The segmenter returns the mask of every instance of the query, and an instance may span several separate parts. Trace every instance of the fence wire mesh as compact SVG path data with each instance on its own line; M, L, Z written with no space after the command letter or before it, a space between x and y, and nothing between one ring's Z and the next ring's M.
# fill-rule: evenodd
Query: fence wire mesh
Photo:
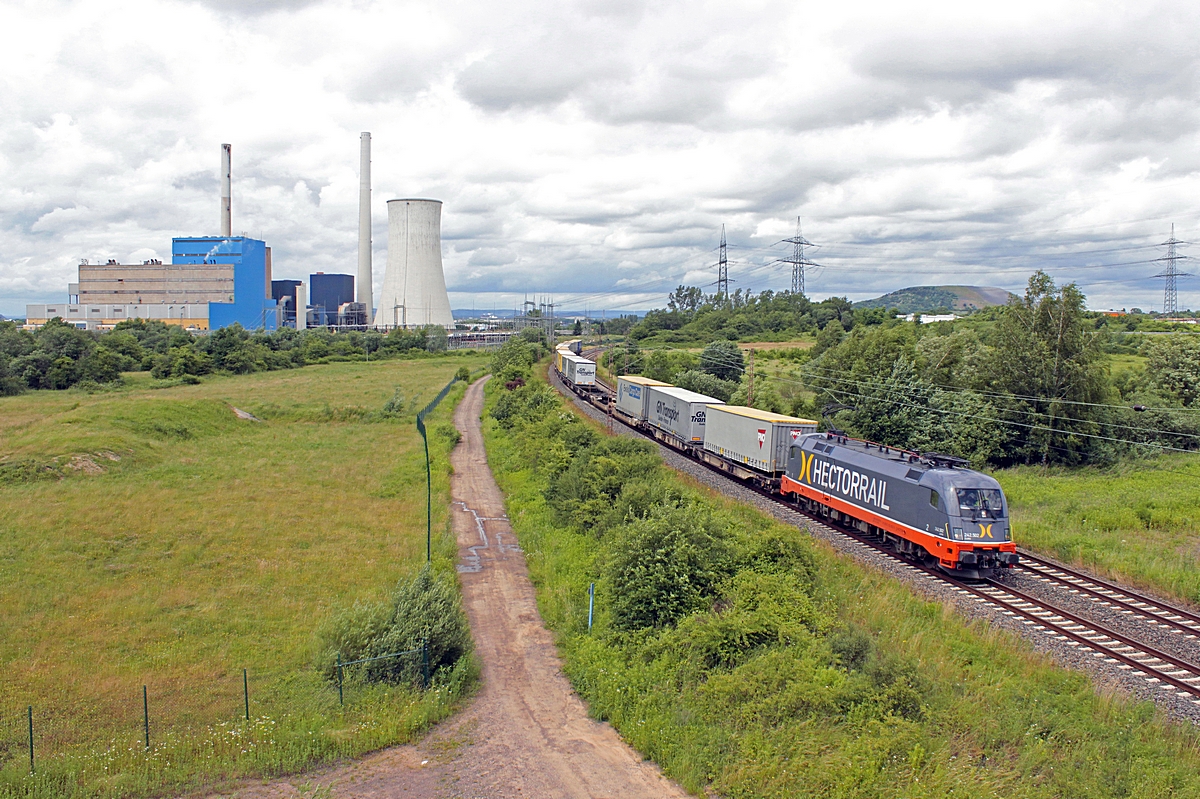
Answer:
M344 665L333 673L232 670L204 678L127 680L96 686L68 686L56 692L52 700L25 701L7 691L0 695L0 798L73 795L85 784L85 795L131 795L199 779L212 781L248 770L276 774L314 761L314 755L344 755L375 748L423 726L453 702L452 691L429 682L421 648Z

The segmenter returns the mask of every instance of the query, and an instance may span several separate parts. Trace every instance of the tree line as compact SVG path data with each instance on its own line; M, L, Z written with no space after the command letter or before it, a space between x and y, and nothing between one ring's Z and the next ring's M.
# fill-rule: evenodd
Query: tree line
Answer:
M300 331L288 328L271 331L249 331L236 324L199 336L158 320L129 319L104 332L86 331L54 318L35 331L27 331L11 322L0 322L0 395L12 395L30 389L56 390L119 383L123 372L146 371L156 378L194 382L209 373L241 374L291 368L332 360L360 360L368 358L410 356L447 349L446 330L436 326L413 330L331 332L324 329Z
M699 343L715 339L738 340L763 337L782 337L815 333L835 321L846 331L860 323L880 323L887 315L886 309L855 309L847 298L832 297L815 303L799 293L766 291L756 294L739 288L729 295L706 295L701 288L681 285L668 296L667 308L650 311L640 322L630 328L627 336L638 341L652 340L665 343Z
M852 435L915 451L936 451L966 457L979 467L1038 463L1072 465L1107 463L1126 454L1195 449L1200 445L1200 335L1139 336L1140 343L1120 342L1100 318L1085 309L1085 296L1074 283L1059 287L1040 270L1031 277L1023 297L980 314L972 323L921 325L898 320L890 313L828 315L840 303L814 304L790 294L752 297L720 306L693 289L673 292L668 310L647 314L647 320L674 313L700 318L729 319L783 305L826 317L816 328L815 347L762 353L776 358L778 377L760 370L752 390L745 357L736 344L720 337L699 354L669 349L642 350L634 329L623 346L604 354L603 363L615 373L639 373L734 403L815 419ZM1145 357L1144 371L1109 372L1112 352L1135 352Z

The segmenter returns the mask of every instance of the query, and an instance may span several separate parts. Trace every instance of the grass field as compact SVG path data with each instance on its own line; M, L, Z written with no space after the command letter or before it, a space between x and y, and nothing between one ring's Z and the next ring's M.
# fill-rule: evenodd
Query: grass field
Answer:
M1200 605L1200 454L1172 454L1139 461L1128 461L1109 469L1044 470L1035 466L996 472L1011 505L1016 539L1022 546L1132 584L1151 588Z
M272 774L401 740L450 710L454 691L352 690L344 710L316 668L318 630L334 610L384 597L400 577L419 567L425 556L425 464L413 417L463 365L476 369L483 357L460 356L428 360L325 365L238 377L219 377L159 390L137 375L127 388L105 393L37 392L0 400L0 669L0 796L144 794L249 774ZM447 535L449 437L444 425L463 390L459 386L433 415L435 565L451 569L455 542ZM26 706L34 706L38 773L29 778ZM152 748L144 749L142 686L147 686ZM244 722L243 668L247 670L252 722ZM399 414L381 414L385 402L401 398ZM234 406L264 421L239 419Z
M1096 690L1086 676L1055 667L1015 637L981 623L968 623L950 608L921 600L905 587L756 512L668 472L663 477L703 503L746 546L768 552L799 550L812 567L782 580L761 565L737 572L716 602L698 609L674 625L626 631L616 625L610 566L643 523L636 517L618 527L579 527L558 520L547 494L562 500L553 482L582 436L562 422L558 404L509 431L490 418L484 424L489 456L526 555L543 617L556 635L566 672L594 715L610 721L635 748L693 791L729 797L907 797L999 796L1056 798L1200 796L1200 738L1193 729L1168 723L1148 703L1134 703ZM608 480L645 480L662 466L625 472L616 459L603 457L596 469ZM588 630L588 585L596 584L596 627ZM640 495L602 483L626 503ZM579 511L603 520L601 511L584 504ZM488 387L492 406L502 389Z

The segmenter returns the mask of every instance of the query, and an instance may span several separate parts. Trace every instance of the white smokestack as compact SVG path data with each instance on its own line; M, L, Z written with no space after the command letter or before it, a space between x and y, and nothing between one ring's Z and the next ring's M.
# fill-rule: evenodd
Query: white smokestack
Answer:
M296 288L295 292L296 310L296 330L305 330L307 326L307 289L305 283L300 283Z
M446 289L441 255L440 224L442 201L423 199L398 199L388 201L388 245L385 278L375 320L376 327L418 327L429 324L451 328L454 323Z
M225 142L222 146L221 191L221 237L232 237L231 216L231 144Z
M369 325L373 307L372 221L371 216L371 202L370 153L371 137L369 132L363 132L361 136L360 159L360 191L358 261L356 296L356 301L364 305Z

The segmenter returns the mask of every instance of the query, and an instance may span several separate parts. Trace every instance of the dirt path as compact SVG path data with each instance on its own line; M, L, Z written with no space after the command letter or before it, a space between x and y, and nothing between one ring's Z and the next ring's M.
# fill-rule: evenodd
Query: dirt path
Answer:
M482 666L483 689L471 705L416 746L398 747L372 755L354 764L239 791L241 797L278 797L322 794L337 797L442 797L449 799L507 799L511 797L632 799L689 796L631 749L609 725L591 720L563 674L551 635L542 625L523 555L505 515L503 497L486 462L480 419L483 401L483 380L470 386L453 419L464 437L452 454L453 520L459 547L459 568L466 608Z

